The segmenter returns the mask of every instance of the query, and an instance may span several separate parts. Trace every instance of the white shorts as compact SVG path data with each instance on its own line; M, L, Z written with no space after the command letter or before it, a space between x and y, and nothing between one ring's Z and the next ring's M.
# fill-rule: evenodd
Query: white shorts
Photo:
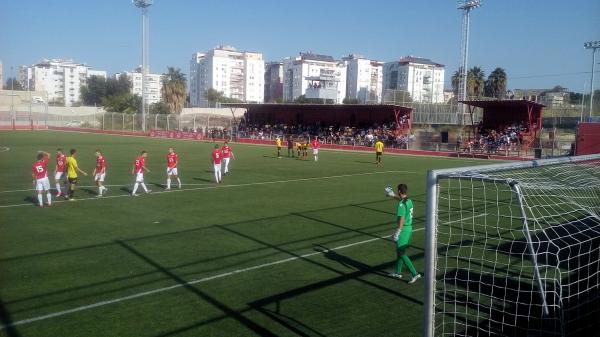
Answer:
M50 183L48 177L44 177L46 178L38 179L36 181L36 191L49 191L50 189Z
M314 155L318 155L318 149L314 149L312 150L313 154Z
M97 173L95 176L95 181L100 182L104 182L105 177L105 173Z
M65 176L64 172L56 172L55 175L55 180L57 181L62 179L63 180L67 179L66 178L66 174Z
M166 169L167 175L173 175L177 176L178 175L178 171L177 167L173 168L168 168Z
M135 182L140 183L144 181L144 174L142 173L138 173L136 174L136 178Z
M221 170L221 164L213 164L214 166L214 171L216 172L220 172Z

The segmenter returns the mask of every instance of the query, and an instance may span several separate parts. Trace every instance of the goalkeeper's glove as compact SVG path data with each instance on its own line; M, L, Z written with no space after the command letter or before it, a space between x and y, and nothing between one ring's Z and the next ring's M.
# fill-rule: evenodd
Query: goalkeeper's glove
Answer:
M395 197L395 195L391 187L389 186L388 185L385 189L386 193L386 196L391 197Z
M400 230L396 230L396 231L393 236L393 241L396 242L398 241L401 231Z

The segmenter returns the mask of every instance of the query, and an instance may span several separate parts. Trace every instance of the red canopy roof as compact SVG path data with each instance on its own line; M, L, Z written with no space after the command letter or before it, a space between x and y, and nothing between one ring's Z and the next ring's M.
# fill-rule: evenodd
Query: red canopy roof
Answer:
M483 126L486 128L495 128L502 125L508 126L517 123L525 123L529 128L536 129L540 129L542 124L542 111L545 106L539 103L527 100L519 100L509 99L507 100L467 100L459 102L469 105L469 112L473 113L473 107L478 107L483 109Z
M410 128L412 113L412 108L405 107L394 105L371 105L349 104L259 104L235 104L223 104L223 106L242 108L247 109L245 118L248 123L257 124L301 124L308 125L312 124L350 126L370 126L374 124L378 124L398 122L404 115L408 125L404 125L403 129Z

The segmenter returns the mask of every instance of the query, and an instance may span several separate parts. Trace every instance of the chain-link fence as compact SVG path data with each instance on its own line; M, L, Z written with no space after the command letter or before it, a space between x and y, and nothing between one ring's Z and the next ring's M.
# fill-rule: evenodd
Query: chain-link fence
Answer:
M93 113L83 114L59 114L43 105L33 105L29 107L15 107L14 111L0 108L0 128L10 127L13 123L22 128L65 127L128 132L142 132L143 117L139 114L107 113L95 108L87 109ZM413 138L389 144L393 147L438 151L456 151L456 139L461 125L477 124L481 119L481 111L475 111L472 122L470 115L460 114L456 105L425 104L413 103ZM211 136L231 134L233 130L237 130L238 118L206 114L173 115L159 114L150 114L145 117L146 130L185 131L198 132L205 136ZM549 109L544 118L544 128L540 136L542 156L556 156L570 152L575 139L575 128L580 118L573 116L574 110ZM369 145L363 141L345 137L339 144L362 146ZM265 134L258 138L265 140L274 139L275 135ZM241 133L237 136L258 139L256 135L247 135ZM69 112L67 107L62 111Z

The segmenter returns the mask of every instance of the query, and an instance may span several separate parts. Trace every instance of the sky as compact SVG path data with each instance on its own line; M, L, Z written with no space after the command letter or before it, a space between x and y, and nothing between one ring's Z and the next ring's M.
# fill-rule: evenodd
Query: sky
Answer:
M351 53L387 62L409 55L424 57L446 65L446 87L450 87L450 76L457 70L460 59L462 16L454 0L395 0L377 1L305 0L301 1L267 0L155 0L150 12L150 72L163 73L168 66L178 67L187 75L192 52L203 52L222 44L231 45L241 50L262 52L266 61L275 61L307 51L340 58ZM549 88L560 85L576 92L589 91L592 61L592 52L583 48L583 42L600 40L600 0L483 0L483 5L471 13L469 66L481 66L487 76L495 67L502 67L508 73L508 88ZM0 0L0 59L3 63L5 81L10 75L10 67L33 64L44 58L64 58L87 64L94 68L112 73L133 69L141 63L141 12L128 0ZM600 51L597 55L595 88L600 88Z

